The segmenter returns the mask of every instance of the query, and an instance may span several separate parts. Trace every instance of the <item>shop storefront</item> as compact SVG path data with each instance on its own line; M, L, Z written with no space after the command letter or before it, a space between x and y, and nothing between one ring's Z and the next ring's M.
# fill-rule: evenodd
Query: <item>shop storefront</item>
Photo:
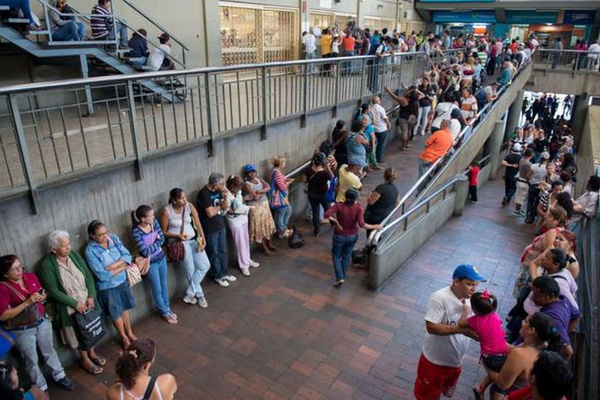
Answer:
M450 35L455 37L461 34L463 35L472 34L476 36L483 36L490 33L496 21L496 16L494 10L483 10L479 11L459 11L455 12L449 11L433 11L433 21L436 27L435 32L440 35L444 30L450 31Z
M268 62L276 62L297 59L299 50L298 39L298 10L294 9L255 6L220 2L220 25L222 56L222 65L229 65Z
M595 23L595 10L589 10L579 11L575 10L567 10L569 11L551 12L519 11L506 11L506 23L509 25L507 30L510 38L519 38L522 40L530 35L530 33L535 33L540 43L543 47L550 47L556 38L560 37L564 47L568 48L573 46L577 40L589 40L592 33L592 28ZM502 36L499 32L495 32L495 36Z
M391 33L396 27L393 19L389 19L377 17L367 16L364 19L363 28L368 28L372 31L376 30L380 31L386 27Z
M329 27L336 27L341 30L345 29L348 25L348 23L356 22L356 15L352 14L336 13L319 12L315 12L311 11L309 15L309 19L311 28L316 27L322 30Z

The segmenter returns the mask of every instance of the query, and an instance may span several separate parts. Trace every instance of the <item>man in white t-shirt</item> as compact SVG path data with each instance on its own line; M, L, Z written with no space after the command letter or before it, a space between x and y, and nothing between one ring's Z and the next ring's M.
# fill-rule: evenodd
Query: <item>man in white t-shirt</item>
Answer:
M438 400L442 394L446 397L452 397L460 376L462 363L468 348L470 338L464 335L474 337L475 333L468 328L461 328L458 324L466 300L474 294L479 283L486 281L471 264L461 264L455 268L451 285L435 292L430 298L425 316L426 332L422 353L418 364L417 375L414 387L414 395L417 400Z
M171 39L168 33L163 33L158 37L160 44L158 47L153 49L148 57L146 64L150 69L154 71L163 70L175 70L175 65L173 61L170 57L171 45Z
M311 60L316 58L316 38L312 33L304 31L302 35L302 43L305 56L305 59ZM312 65L309 65L309 73L314 72L316 66Z
M388 134L388 130L390 129L390 122L387 116L386 110L381 105L381 99L377 96L373 96L371 100L372 105L371 109L374 117L374 121L373 125L377 140L376 151L376 159L379 164L383 163L384 161L386 142Z

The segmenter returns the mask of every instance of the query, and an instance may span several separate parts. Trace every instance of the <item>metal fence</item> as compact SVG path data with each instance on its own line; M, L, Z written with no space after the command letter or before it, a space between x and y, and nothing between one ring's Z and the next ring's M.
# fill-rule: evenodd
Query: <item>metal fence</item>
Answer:
M572 50L537 49L534 54L535 68L538 69L548 70L571 71L573 75L581 73L599 72L600 60L600 52L596 52Z
M396 88L413 84L428 68L429 61L425 53L402 53L383 57L369 56L233 66L82 79L5 87L0 89L0 198L29 191L35 203L37 189L41 186L59 183L74 174L85 174L95 169L135 162L139 176L143 178L143 158L182 146L190 146L207 143L210 156L214 141L253 129L261 129L261 139L266 140L269 125L294 118L301 118L303 125L308 114L331 109L335 117L339 105L360 101L374 94L381 94L384 86ZM150 80L161 86L171 96L159 95L144 88L141 83ZM85 87L92 91L95 114L86 117Z

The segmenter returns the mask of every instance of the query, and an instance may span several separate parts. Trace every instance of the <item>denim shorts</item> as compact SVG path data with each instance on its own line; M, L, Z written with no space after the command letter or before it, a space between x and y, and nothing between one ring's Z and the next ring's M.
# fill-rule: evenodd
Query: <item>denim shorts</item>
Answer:
M98 300L105 314L110 316L113 321L121 317L125 311L135 308L135 300L127 281L116 287L98 291Z
M496 372L500 372L501 369L507 357L506 355L489 355L487 356L482 356L482 361L486 367L487 366L490 369Z

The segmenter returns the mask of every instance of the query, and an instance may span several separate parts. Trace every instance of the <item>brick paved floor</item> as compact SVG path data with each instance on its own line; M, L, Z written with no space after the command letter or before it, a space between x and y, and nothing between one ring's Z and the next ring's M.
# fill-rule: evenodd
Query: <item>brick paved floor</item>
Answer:
M162 319L151 317L137 324L134 330L138 335L151 337L159 344L154 373L170 372L176 376L179 386L176 400L275 399L311 400L328 399L412 399L412 387L424 334L423 314L430 294L449 283L454 266L462 262L475 263L489 280L488 286L500 299L502 317L511 306L510 288L518 269L518 255L532 235L507 210L498 206L504 189L501 182L492 182L480 189L480 203L468 206L462 217L452 219L414 255L392 281L379 292L368 291L365 284L365 270L351 270L346 284L341 289L332 288L333 276L330 253L330 228L326 227L318 239L311 236L308 222L299 221L308 243L300 250L291 250L280 241L281 256L270 258L254 255L262 265L246 278L236 272L240 279L226 290L211 283L204 284L210 308L203 310L176 300L173 307L182 322L175 326L167 325ZM105 343L99 351L110 359L102 376L91 376L74 366L67 371L78 385L73 394L51 387L51 399L102 399L106 386L114 381L114 363L120 351L116 343ZM455 399L471 399L470 388L483 374L478 364L478 345L472 343ZM416 174L416 148L411 155L391 150L389 160L404 173L402 182L413 181ZM380 171L367 178L367 190L382 180ZM407 183L400 183L401 191L406 190Z

